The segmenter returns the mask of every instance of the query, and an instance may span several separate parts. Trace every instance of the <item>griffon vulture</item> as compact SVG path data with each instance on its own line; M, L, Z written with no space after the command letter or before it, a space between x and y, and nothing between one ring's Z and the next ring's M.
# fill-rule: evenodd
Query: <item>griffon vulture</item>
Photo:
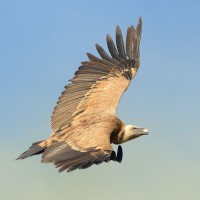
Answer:
M78 169L84 169L89 167L94 164L98 165L103 162L109 162L110 160L122 162L122 149L119 144L117 153L112 149L111 143L120 144L136 138L142 135L148 134L148 130L134 125L125 125L116 115L116 111L120 98L125 91L136 74L140 63L140 43L142 28L142 20L140 17L137 27L130 26L127 31L125 46L123 40L121 31L119 26L116 27L116 47L110 35L106 37L108 49L111 55L108 55L100 45L96 44L96 48L101 58L96 57L88 52L89 61L83 62L71 80L71 83L66 86L59 99L53 111L51 118L51 124L53 131L49 139L33 143L29 149L17 158L22 159L38 154L42 154L42 162L47 163L52 163L59 168L59 172L66 170L69 172Z

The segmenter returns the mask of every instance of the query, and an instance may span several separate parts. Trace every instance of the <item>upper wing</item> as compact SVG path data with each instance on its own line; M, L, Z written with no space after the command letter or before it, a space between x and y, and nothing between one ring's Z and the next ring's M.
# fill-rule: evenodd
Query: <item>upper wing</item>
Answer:
M70 124L78 115L85 114L99 114L106 111L109 114L115 114L120 97L129 85L131 80L135 75L138 69L139 65L140 50L139 49L142 27L142 19L140 18L136 29L132 26L128 28L126 39L126 49L124 46L122 35L120 28L117 25L116 32L116 48L112 39L108 34L107 37L107 44L111 57L108 55L100 45L96 44L96 48L102 59L96 57L88 53L89 61L82 63L75 75L71 81L72 83L66 86L59 99L51 117L51 125L55 132Z

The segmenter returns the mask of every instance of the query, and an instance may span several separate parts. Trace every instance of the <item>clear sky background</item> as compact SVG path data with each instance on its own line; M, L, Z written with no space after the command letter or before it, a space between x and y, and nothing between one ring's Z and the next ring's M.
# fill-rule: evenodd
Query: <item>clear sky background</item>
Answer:
M88 0L82 1L46 0L22 1L0 0L0 134L0 195L2 200L64 200L68 199L75 200L85 199L90 200L114 199L139 200L179 200L199 200L200 172L200 52L200 1L169 0L165 1L152 0L96 1ZM149 129L150 134L139 138L123 145L124 153L123 163L119 164L113 162L92 167L86 170L78 170L72 173L64 173L59 174L52 164L41 164L39 155L23 161L15 161L16 157L28 148L33 142L48 138L51 132L50 123L50 116L59 95L82 61L87 60L86 51L97 55L95 48L96 42L106 47L105 37L108 32L114 37L116 24L120 25L124 35L128 26L132 24L136 25L140 15L143 19L143 31L141 45L141 63L139 71L132 84L121 100L118 110L118 116L127 124L135 124Z

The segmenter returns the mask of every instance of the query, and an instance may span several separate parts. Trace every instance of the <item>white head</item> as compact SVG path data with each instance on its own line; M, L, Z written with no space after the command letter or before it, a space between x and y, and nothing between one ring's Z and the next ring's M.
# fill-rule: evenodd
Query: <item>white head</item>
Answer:
M137 126L131 125L126 125L125 127L125 131L123 136L121 140L121 143L123 143L136 138L143 135L147 135L148 134L148 130L145 128L141 128Z

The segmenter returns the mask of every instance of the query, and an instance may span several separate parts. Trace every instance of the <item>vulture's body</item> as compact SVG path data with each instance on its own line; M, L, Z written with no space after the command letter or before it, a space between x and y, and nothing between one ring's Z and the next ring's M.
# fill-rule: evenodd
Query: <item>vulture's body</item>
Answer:
M112 160L121 162L122 158L122 149L119 145L117 155L113 150L111 144L120 144L140 136L147 134L147 129L140 128L132 125L125 125L120 119L116 117L116 111L121 95L125 92L136 73L139 67L139 60L140 52L139 48L142 28L142 21L140 17L136 30L133 26L128 27L126 39L126 47L125 49L120 28L117 25L116 32L116 48L111 37L107 34L107 44L111 57L106 53L100 45L96 45L97 50L102 59L96 57L91 54L87 54L90 60L82 63L69 85L65 86L65 89L62 93L52 114L51 121L53 132L49 139L35 143L17 159L23 159L30 156L38 154L42 154L42 162L49 163L53 163L60 168L59 171L65 170L70 171L77 169L84 169L94 164L98 164Z

